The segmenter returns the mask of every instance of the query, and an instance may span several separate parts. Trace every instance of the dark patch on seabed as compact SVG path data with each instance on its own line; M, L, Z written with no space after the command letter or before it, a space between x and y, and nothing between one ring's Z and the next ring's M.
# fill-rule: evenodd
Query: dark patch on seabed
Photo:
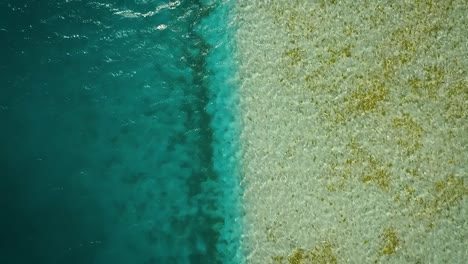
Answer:
M198 1L122 1L94 2L74 0L51 1L23 1L0 2L0 37L2 41L0 51L0 184L1 200L0 235L0 263L216 263L219 230L214 227L224 223L216 212L219 192L203 183L216 181L213 164L211 117L205 110L209 100L206 59L211 47L196 32L195 27L214 7L205 7Z

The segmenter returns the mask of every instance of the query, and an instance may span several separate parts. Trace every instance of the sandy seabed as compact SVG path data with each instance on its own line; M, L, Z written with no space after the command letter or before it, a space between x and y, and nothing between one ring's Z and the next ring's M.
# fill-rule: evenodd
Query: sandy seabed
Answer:
M343 0L315 1L299 0L285 1L239 0L237 10L237 39L240 65L243 157L243 175L245 227L242 244L247 254L247 263L464 263L468 260L468 205L467 200L468 150L468 4L465 0L443 1L385 1Z

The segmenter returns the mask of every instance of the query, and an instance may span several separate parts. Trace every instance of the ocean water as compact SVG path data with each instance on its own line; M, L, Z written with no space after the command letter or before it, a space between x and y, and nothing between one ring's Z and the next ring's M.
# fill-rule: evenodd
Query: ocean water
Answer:
M242 227L239 207L238 134L235 62L232 56L235 52L232 1L202 1L124 0L102 1L60 0L5 0L0 2L0 206L0 263L116 263L243 263L238 238Z

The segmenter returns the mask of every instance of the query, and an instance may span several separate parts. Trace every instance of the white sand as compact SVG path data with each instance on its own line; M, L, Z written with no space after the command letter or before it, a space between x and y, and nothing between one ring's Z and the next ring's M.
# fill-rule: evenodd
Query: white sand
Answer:
M327 1L297 0L284 1L240 0L238 4L238 41L241 66L241 107L243 115L244 171L243 179L246 229L242 243L248 253L248 263L466 263L468 259L468 185L468 18L468 4L465 0L445 1L401 0L397 1L331 0Z

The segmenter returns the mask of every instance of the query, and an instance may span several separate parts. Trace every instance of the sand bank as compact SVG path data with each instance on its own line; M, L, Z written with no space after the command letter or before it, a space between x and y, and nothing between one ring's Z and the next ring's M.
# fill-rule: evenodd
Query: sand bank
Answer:
M467 44L468 26L466 1L305 1L253 1L241 0L238 4L237 20L239 27L237 38L241 67L241 86L240 91L243 129L241 138L244 151L242 184L244 189L245 229L242 244L246 250L248 263L461 263L468 258L468 205L467 201L468 153L468 48Z

